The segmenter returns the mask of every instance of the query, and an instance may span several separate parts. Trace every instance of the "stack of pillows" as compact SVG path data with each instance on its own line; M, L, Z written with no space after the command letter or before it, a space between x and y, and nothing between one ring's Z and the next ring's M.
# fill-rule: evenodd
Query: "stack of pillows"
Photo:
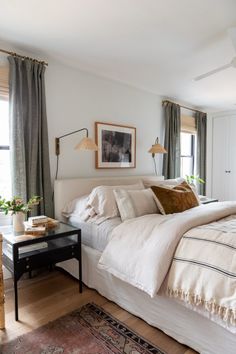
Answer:
M200 203L196 190L180 177L179 179L160 181L146 181L131 185L109 186L99 186L93 189L90 194L76 199L66 205L62 213L65 217L76 216L83 221L93 222L99 224L104 221L111 218L118 217L123 221L148 214L153 214L160 213L164 215L182 212L188 209L198 206Z

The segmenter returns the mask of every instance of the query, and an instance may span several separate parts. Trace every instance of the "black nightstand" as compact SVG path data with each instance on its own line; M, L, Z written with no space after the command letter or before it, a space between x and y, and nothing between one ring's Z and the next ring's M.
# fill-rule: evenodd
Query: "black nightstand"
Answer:
M210 198L205 196L199 196L201 204L208 204L214 202L218 202L218 199L214 198Z
M18 298L17 283L21 276L26 272L30 272L33 270L41 267L50 266L56 263L74 258L78 260L79 266L79 291L82 292L82 268L81 245L81 230L72 226L60 222L56 227L47 231L45 235L35 236L29 236L22 234L24 233L3 232L3 264L12 274L14 282L15 302L15 320L18 321ZM33 247L41 247L42 248L25 251L26 249L21 248L26 246ZM70 238L74 235L77 235L73 238Z

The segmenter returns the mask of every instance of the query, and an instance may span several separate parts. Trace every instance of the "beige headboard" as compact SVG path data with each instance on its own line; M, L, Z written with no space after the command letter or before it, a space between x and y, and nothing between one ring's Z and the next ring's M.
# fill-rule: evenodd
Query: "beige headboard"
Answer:
M59 220L63 220L61 213L62 209L64 208L65 204L77 197L79 197L90 193L93 188L100 185L113 185L132 184L136 183L141 180L146 181L152 181L163 180L163 176L152 176L139 176L117 177L100 177L84 178L62 179L56 180L54 184L54 194L55 214L55 218Z

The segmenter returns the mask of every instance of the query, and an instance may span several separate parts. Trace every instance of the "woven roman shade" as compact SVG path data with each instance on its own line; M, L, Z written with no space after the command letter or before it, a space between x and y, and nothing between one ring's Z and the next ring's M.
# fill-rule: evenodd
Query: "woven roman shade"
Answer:
M9 95L9 68L6 64L5 66L0 66L0 99L8 99Z
M181 115L181 132L189 133L194 134L196 133L196 126L195 117L190 116L186 115Z

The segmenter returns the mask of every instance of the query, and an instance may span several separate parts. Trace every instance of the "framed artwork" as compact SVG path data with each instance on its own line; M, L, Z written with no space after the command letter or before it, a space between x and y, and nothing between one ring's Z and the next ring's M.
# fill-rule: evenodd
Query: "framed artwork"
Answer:
M95 132L96 142L98 147L98 151L96 153L96 168L136 168L136 128L132 127L100 122L95 122Z

